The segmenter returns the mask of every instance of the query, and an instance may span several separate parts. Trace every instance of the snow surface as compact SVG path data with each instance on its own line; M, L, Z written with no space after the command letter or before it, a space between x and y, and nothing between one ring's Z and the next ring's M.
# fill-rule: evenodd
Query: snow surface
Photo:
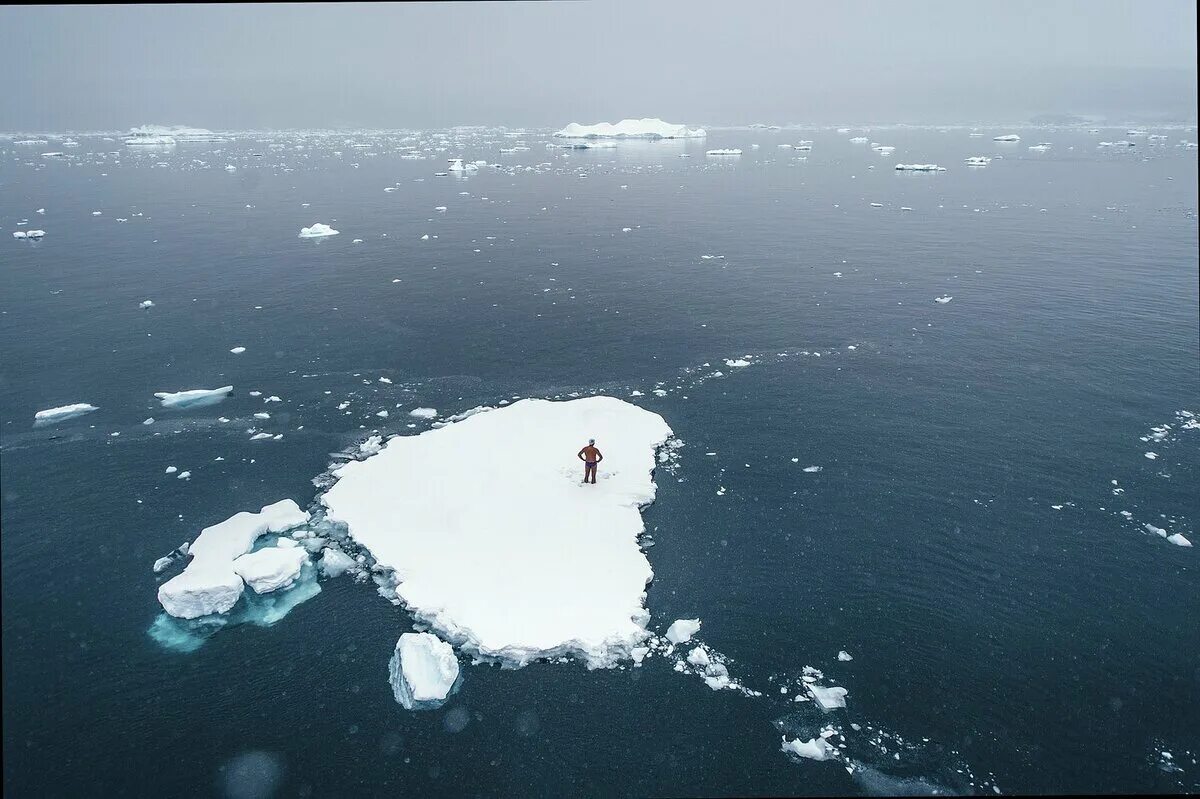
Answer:
M407 709L434 707L446 698L460 676L460 666L451 646L430 633L402 633L396 644L393 657L389 665L389 675L396 700Z
M335 230L326 224L317 222L310 227L306 227L302 228L299 234L299 238L316 238L339 235L340 231Z
M613 666L646 637L645 588L653 573L636 540L644 528L639 509L653 501L655 449L672 435L661 416L614 397L599 396L559 402L530 398L416 435L392 437L375 456L341 465L334 474L339 481L321 497L331 522L346 524L353 540L368 549L379 565L395 571L397 596L422 623L465 651L520 667L538 658L578 656L591 667ZM582 485L577 450L592 437L605 454L597 485ZM480 469L488 470L488 480L480 480Z
M34 415L35 423L48 423L56 421L61 421L72 418L97 410L99 408L88 403L76 403L38 411Z
M225 399L232 391L233 385L212 389L195 389L176 392L157 392L153 395L159 399L163 407L185 409L196 407L202 407L215 404Z
M656 118L645 118L641 119L625 119L617 123L602 123L587 125L572 122L552 135L556 137L565 138L697 138L706 137L706 131L700 128L688 129L685 125L668 123Z
M234 569L235 560L249 551L262 534L283 532L306 523L309 517L293 500L287 499L265 506L257 513L241 512L215 525L203 529L189 549L191 560L184 571L159 587L158 599L168 614L180 618L190 619L215 613L224 613L233 608L242 593L244 580Z

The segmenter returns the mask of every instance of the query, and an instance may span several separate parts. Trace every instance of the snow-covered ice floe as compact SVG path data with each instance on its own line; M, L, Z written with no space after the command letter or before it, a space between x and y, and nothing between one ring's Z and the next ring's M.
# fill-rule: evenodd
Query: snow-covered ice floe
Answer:
M233 389L232 385L213 389L195 389L176 392L157 392L153 395L159 399L163 407L181 409L209 406L220 402L227 398Z
M340 232L323 223L318 222L309 227L302 228L299 234L299 238L317 238L338 235Z
M685 125L668 123L658 118L645 118L641 119L625 119L617 123L602 123L587 125L572 122L552 135L556 137L565 138L646 138L651 139L672 138L701 138L706 136L706 132L703 128L689 129Z
M37 411L34 417L35 424L49 424L55 422L62 421L92 412L99 408L88 403L76 403L68 405Z
M389 663L389 678L396 700L407 709L429 709L441 706L459 681L460 667L452 647L431 633L403 633L397 641L392 659Z
M258 513L242 512L203 530L187 551L191 559L183 572L159 586L158 600L168 614L181 619L193 619L208 615L225 613L232 609L242 594L245 581L239 571L247 573L247 579L259 583L266 592L294 582L304 564L299 562L293 574L290 562L298 560L296 555L286 555L290 563L283 564L283 557L272 554L247 562L242 559L252 548L256 540L265 534L283 532L307 523L309 515L292 500L287 499L265 506ZM278 548L283 553L297 552L306 560L303 550Z
M897 171L935 172L946 171L945 168L935 164L896 164L895 169Z
M16 231L12 232L15 239L30 240L34 240L43 238L45 234L45 230L35 229L37 230Z
M788 741L786 736L782 737L782 751L808 759L822 761L837 757L836 749L823 738L818 736L806 741L799 739Z
M331 522L345 524L354 541L369 550L379 566L394 571L396 599L442 638L470 654L518 667L540 658L575 655L592 667L609 667L630 656L631 650L648 636L644 592L653 572L636 539L644 531L640 509L654 500L655 450L673 434L660 415L613 397L599 396L563 401L527 399L415 435L392 437L375 456L341 465L332 474L338 480L320 499ZM591 437L606 454L595 485L581 484L582 468L575 452ZM480 481L480 453L506 452L506 466Z

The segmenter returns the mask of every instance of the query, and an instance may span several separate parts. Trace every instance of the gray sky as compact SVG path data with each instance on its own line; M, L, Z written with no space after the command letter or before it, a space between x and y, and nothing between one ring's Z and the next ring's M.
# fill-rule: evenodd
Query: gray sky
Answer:
M447 126L456 124L557 125L648 116L692 124L1019 121L1042 112L1066 112L1126 117L1163 114L1194 120L1196 112L1196 12L1193 0L844 0L712 1L596 0L589 2L288 5L0 7L0 72L7 80L0 102L0 131L122 129L143 123L186 124L217 129Z

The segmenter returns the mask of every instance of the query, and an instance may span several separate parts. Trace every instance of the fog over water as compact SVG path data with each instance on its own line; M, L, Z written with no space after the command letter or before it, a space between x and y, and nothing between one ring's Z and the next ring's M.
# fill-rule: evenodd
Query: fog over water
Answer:
M1168 0L1147 4L1128 1L965 3L942 0L899 5L860 1L833 3L598 2L60 7L0 8L0 68L11 86L0 100L0 130L121 130L142 122L183 123L219 129L330 128L420 128L466 124L546 126L646 116L703 124L1018 121L1044 114L1079 114L1120 120L1194 121L1196 114L1196 10L1191 2Z

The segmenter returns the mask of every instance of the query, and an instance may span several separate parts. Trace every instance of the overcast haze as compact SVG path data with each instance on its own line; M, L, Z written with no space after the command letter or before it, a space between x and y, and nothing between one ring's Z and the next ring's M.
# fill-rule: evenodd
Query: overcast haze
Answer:
M544 126L648 116L692 124L1020 121L1041 113L1097 114L1114 119L1153 118L1193 121L1196 114L1196 11L1192 0L1044 2L707 2L616 2L292 5L8 7L0 9L0 69L8 86L0 101L0 130L122 130L142 123L185 124L220 129L307 128L413 128L467 124Z

